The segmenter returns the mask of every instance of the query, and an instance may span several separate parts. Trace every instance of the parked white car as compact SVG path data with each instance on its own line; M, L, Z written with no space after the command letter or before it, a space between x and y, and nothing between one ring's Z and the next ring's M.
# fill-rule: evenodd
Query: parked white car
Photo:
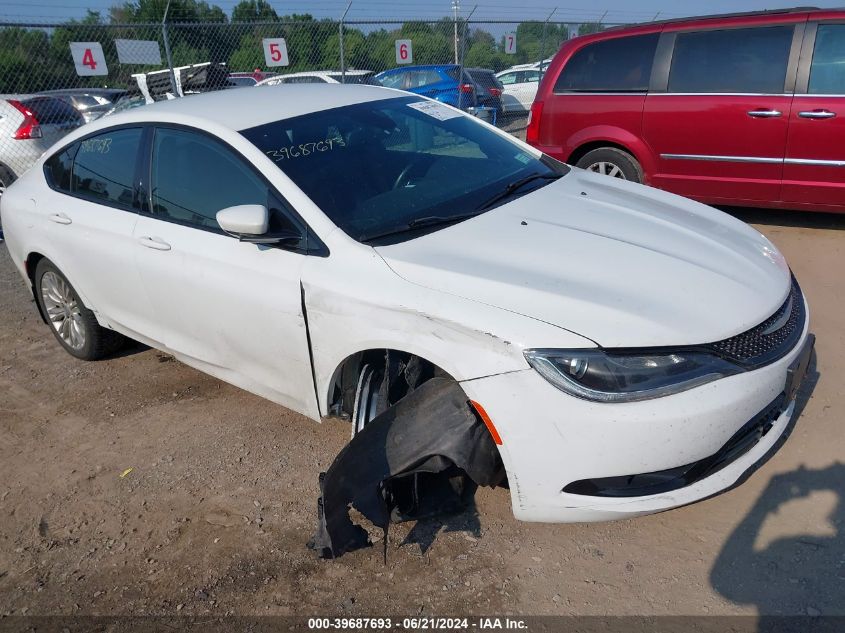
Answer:
M357 84L368 84L370 78L376 73L368 70L346 70L345 74L338 70L336 71L328 70L326 71L307 71L291 73L276 76L265 79L257 83L256 86L275 85L284 84L321 83L340 84L338 83Z
M596 521L657 512L706 498L734 484L775 446L790 422L813 343L805 300L781 253L762 234L724 213L675 195L566 166L473 117L424 97L379 87L351 86L346 90L311 85L249 91L231 90L154 104L95 121L65 138L5 192L2 209L10 255L61 347L79 359L97 359L115 349L123 335L173 354L185 363L318 420L327 414L349 417L359 429L404 400L384 388L393 371L455 381L489 429L507 473L514 515L530 521Z
M537 68L519 68L515 67L495 74L503 86L501 98L503 111L507 113L525 112L529 111L536 95L542 72Z

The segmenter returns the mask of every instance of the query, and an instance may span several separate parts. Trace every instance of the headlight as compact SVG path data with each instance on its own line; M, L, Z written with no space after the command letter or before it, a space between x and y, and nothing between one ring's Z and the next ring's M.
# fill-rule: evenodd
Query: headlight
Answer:
M677 393L743 371L740 367L711 354L697 351L656 352L615 352L596 350L529 349L524 353L528 363L548 381L561 390L576 397L599 402L629 402L650 399Z

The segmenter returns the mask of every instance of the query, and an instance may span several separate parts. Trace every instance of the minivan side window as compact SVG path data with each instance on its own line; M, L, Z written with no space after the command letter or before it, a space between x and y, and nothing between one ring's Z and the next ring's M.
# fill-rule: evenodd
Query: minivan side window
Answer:
M793 25L747 28L679 33L676 39L668 82L668 92L683 93L746 93L779 94L783 93L794 29Z
M845 24L820 24L817 28L814 50L810 71L808 94L834 94L841 95L845 94Z
M135 184L136 163L141 143L142 128L128 128L108 131L81 141L73 163L72 174L71 191L74 195L97 202L104 203L128 209L133 207Z
M588 45L574 53L561 72L555 84L554 92L643 92L648 90L653 60L659 37L658 33L596 41Z
M243 161L224 145L202 134L179 129L156 128L153 144L151 179L152 216L197 227L221 230L215 217L218 211L231 206L247 204L268 205L268 187Z

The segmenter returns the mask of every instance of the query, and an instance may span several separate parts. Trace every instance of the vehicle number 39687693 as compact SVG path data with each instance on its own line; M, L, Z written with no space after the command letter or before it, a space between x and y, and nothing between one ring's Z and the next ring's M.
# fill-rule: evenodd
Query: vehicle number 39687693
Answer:
M342 140L335 138L293 145L267 151L266 153L274 162L278 162L282 160L302 157L332 150L339 146L344 146L345 144Z

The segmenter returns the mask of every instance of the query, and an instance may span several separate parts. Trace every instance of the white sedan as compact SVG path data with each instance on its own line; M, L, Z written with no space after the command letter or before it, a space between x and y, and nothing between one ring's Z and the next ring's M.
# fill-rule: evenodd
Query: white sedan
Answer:
M528 67L514 67L495 74L503 86L501 99L503 112L525 112L529 111L536 95L541 77L541 70L535 65L525 65Z
M110 354L126 336L173 354L185 363L317 420L328 415L347 417L358 431L402 405L404 392L430 377L458 386L494 442L506 472L514 513L520 520L565 522L614 519L661 511L705 498L733 485L775 446L794 414L795 396L813 347L806 302L782 254L760 233L720 211L664 192L568 167L481 121L435 101L380 87L311 85L212 93L152 105L96 121L64 138L2 196L2 215L10 254L60 346L77 358L91 360Z

